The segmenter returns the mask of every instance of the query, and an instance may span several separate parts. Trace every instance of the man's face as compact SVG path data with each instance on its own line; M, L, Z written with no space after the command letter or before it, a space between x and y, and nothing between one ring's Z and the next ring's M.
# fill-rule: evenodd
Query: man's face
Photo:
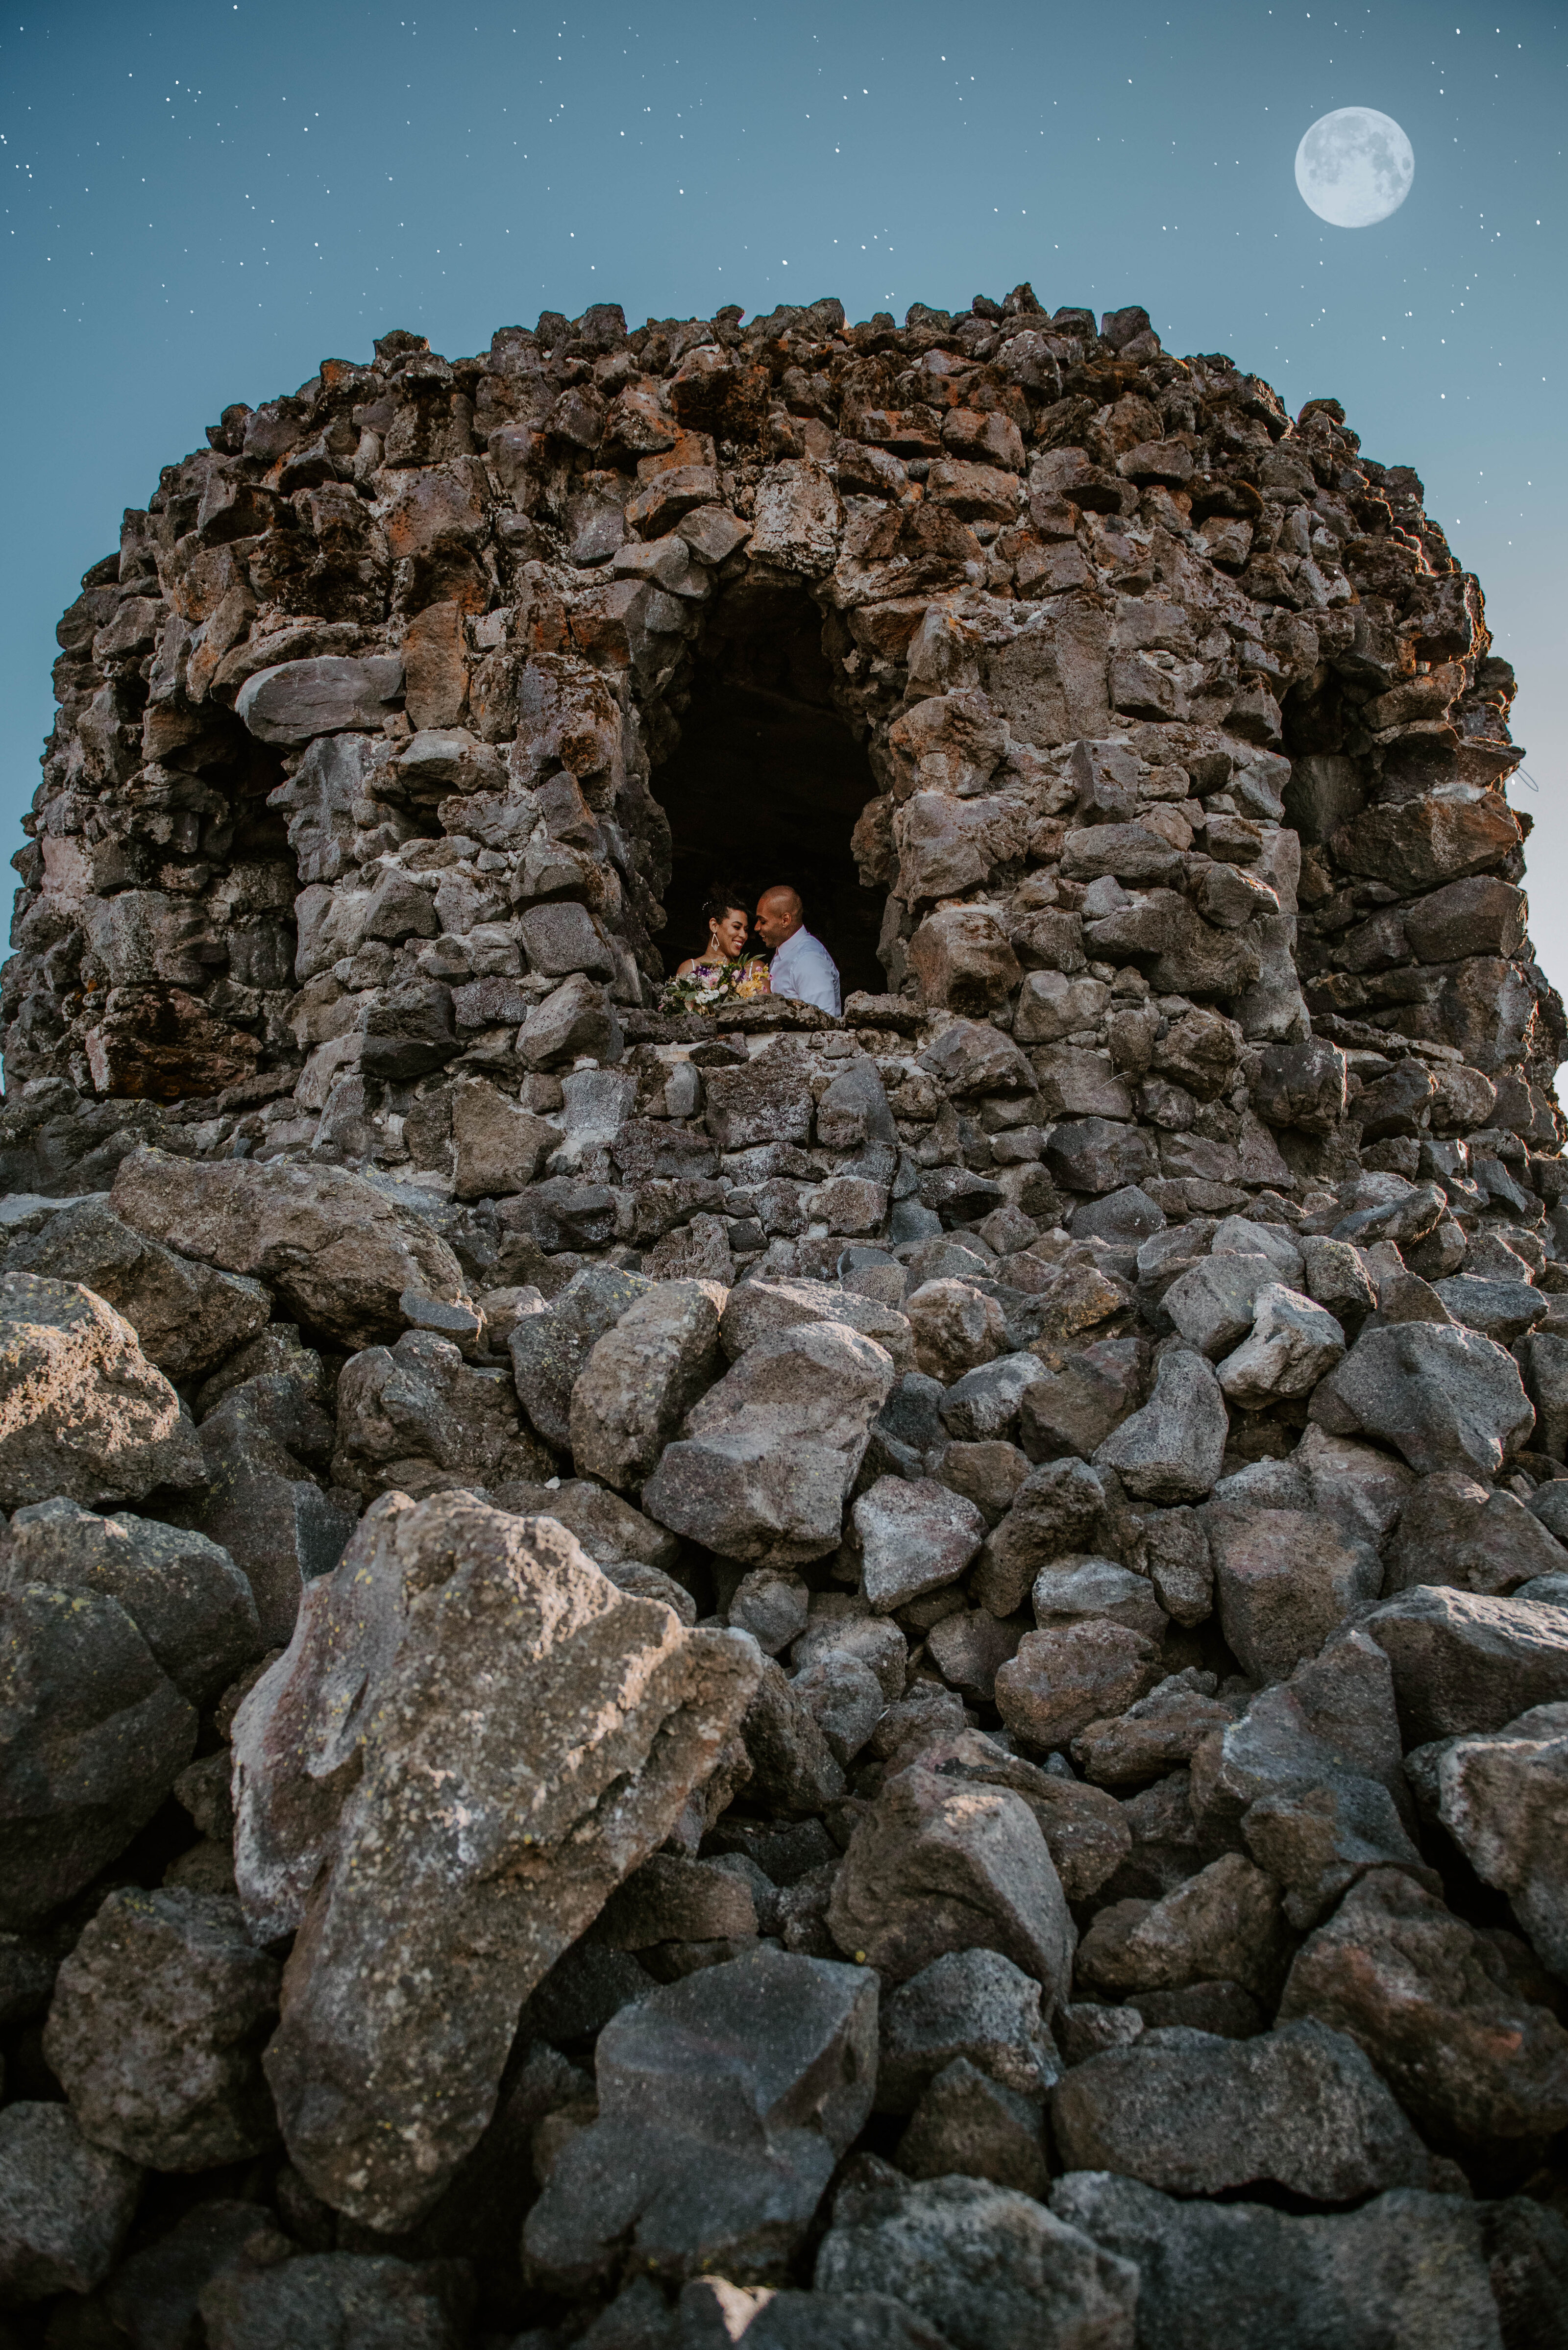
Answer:
M791 933L795 925L794 908L790 899L773 893L765 893L760 900L756 912L755 926L759 935L770 951L775 951Z

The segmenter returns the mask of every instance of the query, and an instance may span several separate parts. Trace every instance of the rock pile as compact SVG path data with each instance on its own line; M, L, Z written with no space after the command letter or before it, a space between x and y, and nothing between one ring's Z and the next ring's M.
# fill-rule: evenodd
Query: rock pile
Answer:
M260 410L231 409L124 531L60 626L59 715L22 853L0 1123L0 1654L1 2309L18 2345L410 2344L434 2350L995 2350L1536 2349L1559 2340L1568 2273L1568 1175L1552 1079L1568 1027L1526 940L1508 670L1408 469L1370 463L1331 400L1295 419L1226 358L1167 356L1142 310L1044 312L1024 286L1002 301L848 326L839 305L627 328L608 305L449 363L404 333ZM670 846L658 775L711 647L806 608L867 771L855 854L883 905L884 993L692 1018L656 1008Z

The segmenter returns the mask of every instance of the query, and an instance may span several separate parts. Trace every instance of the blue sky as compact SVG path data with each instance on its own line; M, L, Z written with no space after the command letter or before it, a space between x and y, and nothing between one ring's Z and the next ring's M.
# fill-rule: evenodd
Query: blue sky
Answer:
M925 5L575 6L568 12L475 0L427 14L378 0L182 0L182 5L30 6L21 0L0 27L0 253L8 556L0 587L0 830L14 846L49 718L53 626L84 568L116 544L120 509L140 504L226 404L295 389L326 355L358 359L392 325L424 332L449 357L483 348L495 327L618 299L631 320L838 294L853 318L920 301L952 308L1028 278L1047 306L1146 304L1168 348L1224 351L1270 378L1291 406L1332 392L1376 459L1414 464L1460 559L1481 576L1497 644L1522 678L1515 730L1532 754L1511 796L1538 819L1531 850L1535 939L1550 972L1568 986L1568 678L1558 556L1566 508L1563 128L1568 93L1568 17L1546 7L1356 6L995 5L978 13ZM1360 103L1395 116L1416 149L1413 192L1389 221L1357 232L1325 226L1300 201L1292 170L1300 135L1323 112Z

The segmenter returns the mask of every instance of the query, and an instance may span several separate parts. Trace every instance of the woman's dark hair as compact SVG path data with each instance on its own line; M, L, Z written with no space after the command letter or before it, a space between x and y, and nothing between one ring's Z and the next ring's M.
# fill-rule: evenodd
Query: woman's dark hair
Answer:
M726 884L715 881L711 885L701 909L704 920L709 923L720 922L730 910L739 910L749 916L749 903L745 895L737 889Z

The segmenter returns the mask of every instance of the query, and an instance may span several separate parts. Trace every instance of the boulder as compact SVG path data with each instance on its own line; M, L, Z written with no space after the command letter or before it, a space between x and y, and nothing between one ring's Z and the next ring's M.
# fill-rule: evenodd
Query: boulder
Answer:
M1008 1617L1022 1607L1042 1567L1053 1559L1078 1550L1091 1537L1106 1504L1105 1488L1097 1472L1080 1461L1070 1459L1049 1461L1031 1471L1016 1491L1012 1507L987 1538L971 1577L972 1596L996 1617Z
M204 1536L124 1512L106 1518L60 1497L17 1510L0 1543L0 1586L14 1592L29 1584L106 1597L118 1603L140 1634L159 1668L198 1710L211 1703L265 1649L251 1587L226 1551Z
M1303 1942L1287 1978L1280 2011L1282 2017L1313 2016L1355 2040L1417 2122L1441 2144L1485 2145L1496 2139L1548 2138L1568 2124L1568 2034L1549 2009L1521 1996L1495 1944L1448 1911L1439 1897L1400 1871L1378 1868L1351 1888L1332 1918Z
M876 2109L902 2116L912 2112L933 2080L947 2067L961 2059L1008 2090L1025 2096L1040 2097L1061 2070L1043 2016L1041 1984L997 1950L973 1947L946 1953L900 1985L883 2004Z
M908 2178L932 2178L959 2175L985 2179L1043 2199L1050 2178L1045 2151L1044 2100L1006 2087L961 2055L937 2074L923 2094L898 2146L898 2167Z
M1505 1596L1536 1576L1568 1573L1568 1551L1514 1494L1501 1489L1490 1490L1463 1471L1438 1471L1416 1485L1401 1512L1397 1534L1387 1548L1383 1590L1387 1596L1421 1585L1445 1585L1489 1596Z
M609 2021L596 2051L597 2118L566 2145L524 2227L524 2253L535 2273L559 2287L578 2290L612 2272L628 2241L640 2271L677 2278L716 2268L743 2284L778 2277L805 2234L836 2162L869 2116L876 2078L877 1980L870 1970L767 1948L652 1992Z
M862 1554L861 1591L874 1610L890 1612L926 1594L950 1585L965 1571L985 1537L985 1522L975 1503L933 1479L884 1476L855 1502L851 1518Z
M6 1270L83 1284L115 1308L131 1326L144 1355L173 1382L202 1378L269 1321L272 1298L261 1282L194 1262L133 1230L101 1199L69 1205L50 1219L42 1232L15 1240L5 1254Z
M1355 2040L1313 2021L1301 2021L1241 2042L1182 2026L1146 2030L1130 2046L1109 2049L1068 2070L1051 2093L1052 2129L1068 2170L1115 2172L1171 2193L1213 2195L1265 2183L1312 2201L1339 2204L1391 2188L1426 2184L1429 2158L1418 2136Z
M1549 1704L1528 1711L1490 1735L1461 1737L1446 1748L1438 1762L1438 1816L1483 1882L1504 1892L1542 1963L1560 1978L1568 1979L1568 1704Z
M1123 1421L1096 1452L1096 1464L1116 1470L1127 1490L1140 1498L1166 1503L1200 1501L1219 1479L1229 1427L1225 1399L1215 1374L1200 1353L1174 1348L1159 1357L1152 1397L1143 1409Z
M619 1021L606 988L578 971L533 1007L518 1034L517 1055L528 1068L536 1069L568 1064L576 1056L587 1056L606 1065L620 1060L625 1045Z
M1064 1893L1038 1820L1027 1801L1012 1789L951 1778L919 1762L894 1774L857 1825L834 1886L827 1922L838 1948L893 1982L904 1982L946 1952L979 1948L999 1950L1041 1984L1046 2010L1068 1991L1075 1936Z
M572 1394L595 1347L628 1310L655 1286L647 1277L602 1262L583 1265L544 1313L525 1315L517 1319L507 1340L517 1396L532 1426L550 1444L562 1449L569 1442Z
M221 2197L199 2202L156 2241L145 2245L117 2268L105 2291L102 2302L111 2321L130 2340L134 2350L161 2350L188 2339L198 2322L198 2303L204 2286L225 2271L239 2267L258 2269L283 2256L289 2240L280 2232L274 2212L263 2204Z
M1383 1570L1376 1550L1314 1513L1286 1509L1230 1507L1214 1503L1204 1512L1218 1608L1226 1640L1246 1672L1258 1681L1283 1681L1302 1659L1315 1656L1329 1634L1354 1607L1378 1596Z
M141 2184L140 2169L121 2156L88 2139L67 2106L20 2100L0 2111L0 2307L23 2307L62 2293L87 2295L108 2275L130 2229Z
M571 1390L567 1433L577 1471L622 1490L638 1486L649 1476L683 1417L718 1374L721 1365L719 1336L726 1293L712 1282L663 1282L638 1298L594 1346Z
M295 1349L284 1368L259 1373L226 1393L201 1424L200 1440L206 1490L182 1505L180 1515L225 1548L249 1582L257 1609L263 1646L283 1646L292 1635L302 1590L310 1580L335 1568L358 1514L352 1494L324 1492L310 1462L326 1466L334 1428L319 1399L324 1383L319 1358L309 1349Z
M1389 2345L1420 2344L1423 2350L1502 2350L1483 2233L1486 2208L1464 2198L1399 2187L1376 2196L1349 2212L1298 2214L1257 2202L1214 2203L1166 2195L1135 2179L1097 2170L1068 2172L1051 2189L1051 2208L1061 2219L1132 2266L1137 2276L1139 2350L1203 2350L1222 2318L1224 2350L1389 2350Z
M276 2142L277 2125L260 2064L261 2047L276 2017L280 1966L250 1939L237 1901L167 1886L151 1893L130 1887L110 1894L60 1970L44 2037L45 2055L67 2092L74 2114L95 2143L161 2171L198 2171L252 2158Z
M1122 1711L1146 1694L1158 1676L1158 1648L1145 1632L1091 1617L1062 1627L1025 1634L1013 1658L997 1669L994 1700L1009 1730L1033 1745L1044 1749L1064 1748L1093 1721Z
M907 1296L904 1309L911 1328L915 1367L949 1388L976 1367L991 1362L1006 1350L1006 1326L1002 1309L995 1300L961 1279L946 1278L926 1281Z
M1450 1735L1499 1731L1523 1710L1568 1701L1568 1614L1559 1607L1522 1597L1485 1597L1439 1586L1418 1586L1384 1602L1364 1618L1364 1630L1388 1656L1406 1743L1413 1745Z
M452 1130L455 1157L452 1193L460 1201L508 1196L534 1181L545 1159L562 1144L562 1128L527 1111L482 1077L463 1077L453 1084L452 1098Z
M259 2270L238 2264L217 2274L202 2289L197 2305L209 2350L286 2350L304 2343L358 2345L397 2344L400 2350L463 2350L472 2300L472 2282L462 2263L447 2261L412 2262L376 2254L334 2251L308 2253Z
M241 687L234 706L242 723L260 741L287 745L306 743L318 736L351 729L379 733L390 702L402 688L401 655L374 655L363 660L330 654L286 661L253 673Z
M643 1505L659 1522L728 1557L750 1564L798 1565L825 1555L840 1544L845 1503L865 1452L871 1425L892 1388L895 1372L886 1350L841 1324L818 1324L784 1331L755 1343L688 1414L680 1438L668 1446L643 1491Z
M1231 1981L1265 1996L1278 1981L1283 1951L1277 1887L1259 1869L1237 1853L1226 1853L1156 1902L1131 1898L1100 1909L1079 1947L1076 1973L1085 1984L1124 1993L1176 1988L1199 1981Z
M1276 1401L1310 1393L1345 1355L1345 1336L1338 1322L1326 1309L1280 1283L1271 1283L1258 1291L1250 1336L1218 1366L1217 1376L1228 1400L1244 1409L1257 1409Z
M143 1148L120 1161L111 1196L116 1212L133 1229L202 1263L265 1281L296 1318L350 1350L395 1339L412 1317L403 1305L405 1294L442 1303L467 1303L463 1274L451 1250L430 1223L363 1175L283 1159L197 1161Z
M976 1442L1008 1439L1016 1429L1023 1399L1032 1387L1046 1378L1044 1367L1033 1352L1012 1352L967 1372L945 1391L940 1407L942 1422L949 1434L959 1441Z
M505 1371L470 1367L456 1345L427 1330L410 1330L390 1347L368 1348L351 1357L337 1379L337 1447L332 1464L333 1483L368 1497L396 1489L419 1499L452 1484L481 1487L527 1475L540 1464L540 1450L529 1437L520 1437L515 1388Z
M853 2290L884 2292L901 2301L961 2350L1133 2350L1137 2272L1132 2262L1105 2252L1025 2193L977 2179L951 2177L911 2182L880 2165L873 2177L841 2189L816 2260L815 2280L818 2294Z
M487 2123L521 2002L628 1873L661 1844L735 1735L757 1684L757 1650L734 1635L684 1630L669 1607L621 1593L550 1519L515 1519L455 1492L416 1504L393 1494L372 1505L337 1571L307 1591L291 1648L252 1690L235 1719L236 1879L251 1930L266 1939L309 1921L285 1974L284 2020L265 2059L291 2158L318 2194L382 2230L407 2226L435 2200Z
M0 1280L0 1507L10 1510L57 1496L102 1507L140 1498L158 1486L192 1486L202 1475L195 1431L167 1379L145 1358L130 1326L100 1298L78 1284L7 1272Z
M558 1521L605 1571L622 1564L643 1564L666 1572L679 1562L680 1541L617 1494L587 1479L562 1479L557 1482L512 1482L491 1490L493 1505L516 1516L551 1516Z
M1232 1707L1216 1696L1214 1675L1191 1669L1168 1676L1121 1713L1093 1721L1071 1742L1073 1760L1093 1783L1107 1786L1135 1784L1186 1764L1208 1733L1233 1720Z
M0 1651L6 1659L6 1734L0 1754L0 1816L6 1842L6 1866L0 1882L0 1929L23 1929L78 1893L129 1844L161 1804L196 1745L197 1712L161 1669L126 1609L112 1596L27 1583L0 1590Z
M1468 1329L1422 1321L1397 1324L1364 1331L1343 1362L1316 1388L1309 1409L1314 1421L1333 1434L1366 1434L1395 1447L1419 1475L1448 1469L1466 1471L1490 1481L1499 1473L1507 1456L1527 1441L1535 1415L1513 1360L1502 1347Z
M779 1279L750 1278L729 1291L721 1311L720 1343L728 1360L734 1362L762 1337L814 1322L838 1322L860 1332L888 1350L900 1372L908 1372L911 1359L910 1331L905 1314L874 1298L833 1284L803 1278Z

